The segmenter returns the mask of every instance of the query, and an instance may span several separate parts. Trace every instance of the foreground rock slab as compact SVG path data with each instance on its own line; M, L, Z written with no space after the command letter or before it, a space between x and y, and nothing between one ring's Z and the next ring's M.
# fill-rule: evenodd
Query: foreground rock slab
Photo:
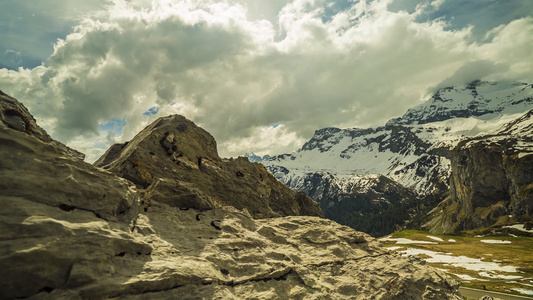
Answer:
M99 219L89 212L75 210L68 212L55 208L35 204L23 199L3 198L12 218L9 227L19 229L7 231L18 235L22 232L33 233L24 237L14 237L2 243L3 252L0 260L3 298L29 297L33 299L103 299L107 298L132 299L457 299L457 283L441 272L425 265L421 260L393 255L385 250L370 236L322 218L300 216L255 220L245 211L240 211L232 207L224 207L202 212L180 209L157 203L145 213L140 213L131 226Z
M184 207L166 199L165 194L155 199L153 192L105 170L83 162L73 151L55 141L43 139L28 128L26 122L18 123L17 118L6 121L5 106L1 106L0 115L0 282L0 299L298 299L460 299L457 283L440 271L427 266L419 259L401 257L387 252L371 237L326 219L314 216L292 216L257 219L248 209L220 204L213 208ZM22 115L21 120L29 119L30 115L19 102L18 110L9 116Z

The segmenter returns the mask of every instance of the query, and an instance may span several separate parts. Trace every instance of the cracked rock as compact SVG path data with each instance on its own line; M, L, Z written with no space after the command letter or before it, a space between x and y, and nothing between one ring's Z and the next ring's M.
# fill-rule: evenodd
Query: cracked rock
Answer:
M186 185L174 186L166 181L172 170L154 171L143 157L132 160L123 153L136 150L125 145L115 147L106 161L123 158L138 169L130 173L160 184L139 192L137 185L115 174L123 174L111 162L112 173L84 162L69 152L65 146L46 138L47 134L32 123L32 133L15 129L0 121L0 291L0 299L328 299L459 299L458 283L440 271L386 251L370 236L318 216L291 216L257 219L262 210L238 202L231 206L228 200L212 201L217 205L185 208L179 198L166 199L164 193L186 194L198 191L214 199L207 185L191 186L198 177L191 176ZM227 171L231 164L224 166L212 150L204 150L202 163L210 176ZM259 174L258 165L250 167L239 161L239 167L227 172L234 180L243 180ZM185 122L175 127L175 143L178 133L186 133L193 123ZM268 203L272 211L288 203L271 197ZM22 104L0 93L9 105L21 108ZM279 192L273 184L271 194L290 197L291 193ZM303 211L299 210L278 210L278 214ZM235 170L242 170L244 177L235 177ZM180 149L194 146L180 143Z

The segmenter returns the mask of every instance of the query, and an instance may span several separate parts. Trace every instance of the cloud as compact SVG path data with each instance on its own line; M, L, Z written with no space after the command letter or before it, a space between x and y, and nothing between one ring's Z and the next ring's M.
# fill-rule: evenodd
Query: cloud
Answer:
M276 124L272 126L253 127L251 137L238 138L225 141L220 145L222 148L231 153L236 153L245 154L241 152L245 149L250 149L250 145L253 145L255 153L260 156L286 153L290 153L303 144L305 140L298 136L295 131L290 131L282 124ZM272 152L274 148L276 152Z
M529 51L533 48L533 17L527 17L515 20L504 26L497 27L491 34L493 37L491 42L484 44L479 47L479 56L483 58L508 67L506 70L488 77L492 79L497 79L501 77L516 80L529 82L533 81L532 75L533 55L533 51Z
M419 22L418 11L389 11L392 1L381 0L338 3L324 0L265 1L239 0L234 2L169 0L153 2L116 0L105 8L81 19L69 35L55 43L53 53L40 67L0 71L0 88L21 100L53 136L85 152L94 160L110 142L129 140L140 130L158 117L174 113L183 114L213 134L218 142L220 155L233 156L252 151L260 154L288 152L298 147L318 129L329 126L360 127L382 125L390 118L403 114L435 85L480 79L516 79L531 82L533 23L532 18L522 18L495 28L486 43L471 42L472 26L451 30L448 23L440 19ZM446 6L446 1L432 1L427 9L438 9ZM105 127L119 119L121 131Z
M62 0L33 0L17 1L8 0L0 2L0 39L2 43L0 47L0 52L11 50L18 53L19 59L15 62L3 61L5 66L14 69L20 66L31 68L39 65L47 59L53 52L53 43L69 34L78 21L87 17L97 17L99 12L106 4L108 0L95 0L91 1L77 0L66 1ZM4 61L6 57L0 57Z
M505 64L497 64L491 61L487 60L480 60L471 62L465 64L461 67L451 76L447 78L436 86L433 90L434 92L440 88L454 86L462 84L476 80L482 78L486 78L493 74L500 74L508 70L509 66Z

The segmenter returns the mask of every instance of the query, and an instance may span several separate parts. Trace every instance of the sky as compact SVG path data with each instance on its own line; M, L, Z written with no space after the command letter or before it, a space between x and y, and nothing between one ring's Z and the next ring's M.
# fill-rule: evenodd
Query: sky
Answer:
M1 0L0 8L0 89L24 103L40 124L56 139L86 154L89 162L96 160L113 143L128 141L155 119L172 114L184 115L211 133L217 141L221 157L239 156L252 151L259 155L289 153L301 147L317 129L328 127L348 128L382 126L390 118L402 115L410 108L429 98L437 88L476 80L533 82L533 1L529 0L360 0L92 0Z

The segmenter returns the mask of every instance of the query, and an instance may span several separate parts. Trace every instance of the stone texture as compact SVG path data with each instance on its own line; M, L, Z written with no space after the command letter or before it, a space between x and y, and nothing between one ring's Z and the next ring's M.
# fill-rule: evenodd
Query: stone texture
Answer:
M156 178L159 186L150 186L148 190L138 190L134 184L109 172L65 155L56 145L42 140L10 120L10 126L0 123L0 262L0 299L296 299L461 299L457 291L458 284L440 271L427 266L420 259L403 257L389 253L369 236L321 217L297 216L254 219L248 209L222 205L206 210L202 201L194 202L199 208L183 208L159 195L173 189L196 189L200 197L204 191L200 186L173 187L162 178ZM239 168L246 176L250 170Z
M453 233L467 229L483 228L530 221L533 214L533 154L533 110L520 118L508 124L499 132L493 135L484 136L465 140L458 144L452 154L452 172L450 180L450 196L433 210L430 221L425 225L432 233Z
M36 125L33 119L19 102L17 108L25 120L33 120L28 122L30 130L19 131L16 127L6 126L5 122L0 122L0 195L30 199L36 203L40 203L67 211L76 209L89 211L102 218L107 219L129 218L129 210L137 200L138 196L134 186L127 181L108 172L94 167L82 161L75 151L58 142L51 139L45 131ZM0 116L6 116L6 103L3 97L0 101ZM12 97L7 104L13 103Z
M0 89L0 123L3 128L8 128L31 135L53 147L64 156L81 160L85 159L85 155L58 142L52 139L44 129L37 125L36 121L25 106L15 99L4 93Z
M241 209L246 208L255 218L295 215L323 216L318 204L304 194L293 191L279 182L259 163L251 163L244 157L233 159L221 159L218 155L214 138L207 132L182 116L174 115L157 120L142 131L132 140L126 144L112 146L95 164L133 182L146 191L146 198L150 201L163 202L171 206L203 210L228 205Z

